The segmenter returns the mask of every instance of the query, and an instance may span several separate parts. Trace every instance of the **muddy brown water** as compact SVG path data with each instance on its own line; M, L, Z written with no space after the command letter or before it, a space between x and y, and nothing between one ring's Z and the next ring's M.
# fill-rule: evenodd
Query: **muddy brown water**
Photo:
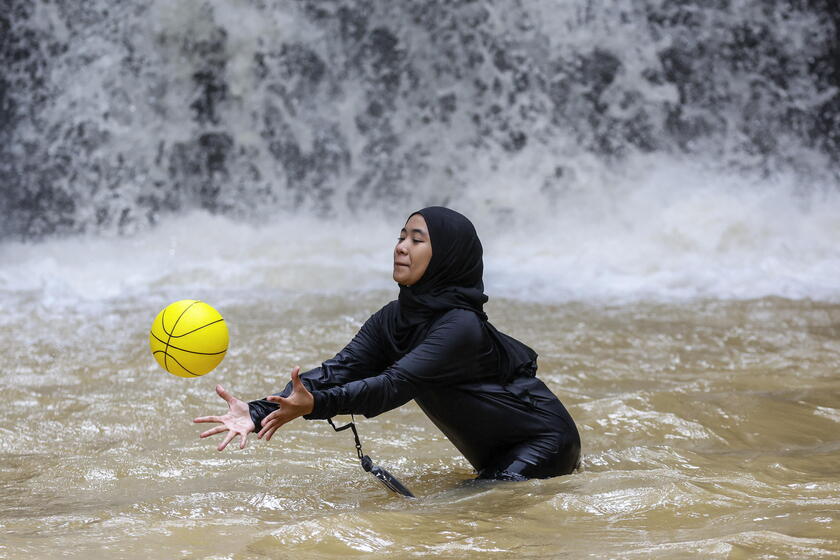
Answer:
M27 320L0 321L0 389L0 558L205 558L212 559L369 557L680 558L823 558L840 556L840 305L780 299L603 305L575 304L544 305L494 299L486 307L494 325L531 345L540 354L539 374L575 416L584 443L581 472L555 479L510 483L475 483L471 467L413 403L358 424L366 450L415 492L417 500L395 498L359 467L349 432L336 433L323 421L295 420L266 443L252 439L242 452L234 444L219 454L190 419L226 409L212 389L217 382L244 399L258 398L283 386L293 365L311 368L341 349L370 314L395 296L391 291L375 291L337 295L308 295L250 301L220 296L215 303L231 326L231 350L218 370L192 381L160 371L147 349L147 329L163 299L132 298L57 312L31 294L6 297L4 304L26 312Z

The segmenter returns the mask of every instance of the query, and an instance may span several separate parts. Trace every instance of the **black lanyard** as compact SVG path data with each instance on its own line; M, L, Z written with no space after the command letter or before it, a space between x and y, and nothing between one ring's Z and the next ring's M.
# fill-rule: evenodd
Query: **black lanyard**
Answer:
M398 494L408 497L414 498L413 493L408 489L396 478L386 470L374 464L369 456L363 454L361 443L353 420L341 427L336 427L330 418L326 419L336 432L350 428L354 435L357 454L360 460L362 468L373 475L389 489Z

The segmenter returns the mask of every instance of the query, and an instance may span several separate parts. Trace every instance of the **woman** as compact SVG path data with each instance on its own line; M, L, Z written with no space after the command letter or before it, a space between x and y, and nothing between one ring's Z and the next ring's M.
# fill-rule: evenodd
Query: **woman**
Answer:
M569 474L578 465L581 442L574 422L560 401L535 375L537 355L531 348L493 328L482 308L488 298L483 292L482 246L472 223L465 216L444 207L427 207L411 215L402 230L394 252L393 278L400 286L399 297L372 315L345 349L319 367L300 375L298 366L292 372L292 381L281 393L245 404L217 385L216 392L230 404L227 415L196 418L194 422L219 422L224 424L201 433L200 438L229 431L218 449L222 450L238 434L243 449L249 433L260 427L258 438L269 440L280 426L300 416L309 419L327 419L335 415L354 413L372 417L413 400L476 468L479 478L520 480Z

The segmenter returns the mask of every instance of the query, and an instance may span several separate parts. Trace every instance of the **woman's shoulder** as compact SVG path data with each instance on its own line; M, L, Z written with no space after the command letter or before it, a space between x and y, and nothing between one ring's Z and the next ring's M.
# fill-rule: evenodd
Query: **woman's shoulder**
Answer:
M365 324L371 327L375 326L380 328L384 323L388 323L392 317L399 313L399 304L398 300L394 300L387 303L368 318Z
M372 315L376 317L389 316L399 312L399 301L395 299L387 303L377 311Z
M440 317L441 319L462 321L468 323L473 323L480 326L481 320L476 312L470 309L460 308L453 308L444 312Z
M478 313L470 309L462 308L452 308L443 312L437 317L436 322L443 320L457 320L474 323L480 326L481 320ZM376 315L399 312L399 300L395 299L387 303L373 315Z
M460 331L467 330L478 333L483 332L481 319L475 311L463 308L454 308L441 312L429 325L430 331L439 328L456 328ZM379 323L386 318L399 313L399 300L394 300L389 302L371 316L374 321Z
M442 313L435 321L432 328L439 327L454 329L461 333L469 332L477 335L483 332L482 326L482 322L477 313L469 309L457 308L453 308Z

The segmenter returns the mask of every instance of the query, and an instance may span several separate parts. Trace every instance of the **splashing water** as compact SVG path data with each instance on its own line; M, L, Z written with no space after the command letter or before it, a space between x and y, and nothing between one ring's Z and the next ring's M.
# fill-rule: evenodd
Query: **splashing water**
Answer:
M840 307L840 202L837 188L840 109L836 6L827 0L805 2L541 1L388 2L312 0L289 3L208 1L79 3L12 0L0 18L0 389L6 398L0 422L0 558L95 557L317 558L332 556L663 557L830 557L838 554ZM582 432L584 468L570 477L501 485L475 483L468 464L413 403L358 424L366 449L420 497L414 502L395 501L359 469L351 441L321 422L293 421L270 442L218 455L189 420L224 410L212 389L217 382L248 400L284 386L292 366L314 367L343 347L369 315L396 296L390 261L397 234L411 210L443 203L471 217L484 244L487 311L495 325L539 351L539 375L568 407ZM230 352L217 370L190 383L160 371L147 349L148 326L162 305L184 298L204 299L222 312L231 330Z

